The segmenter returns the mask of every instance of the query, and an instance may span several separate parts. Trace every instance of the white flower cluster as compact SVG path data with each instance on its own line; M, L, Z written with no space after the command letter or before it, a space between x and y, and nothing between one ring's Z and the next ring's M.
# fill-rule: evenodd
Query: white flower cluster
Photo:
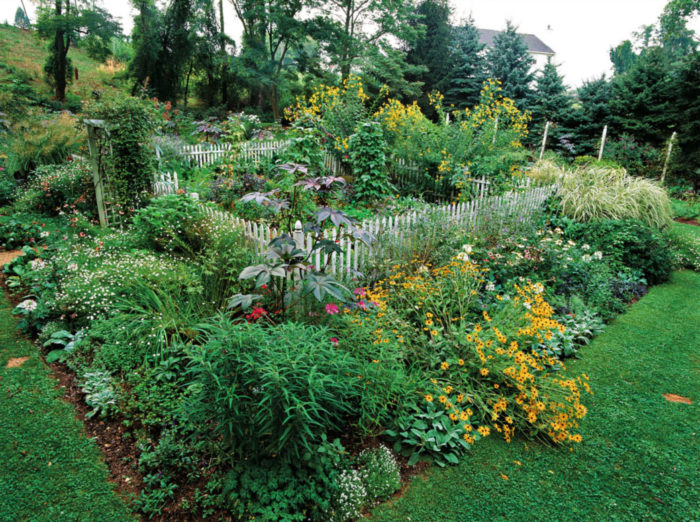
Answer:
M364 465L361 471L362 479L369 498L372 500L377 499L384 499L388 498L400 488L400 468L398 463L390 449L383 445L381 445L375 449L365 450L360 454L359 459Z
M341 471L338 481L338 490L335 498L333 502L333 512L330 519L335 522L343 522L357 518L361 515L367 495L360 472L352 469Z
M46 267L46 263L41 259L35 259L29 262L32 269L33 270L40 270L45 268Z
M15 308L22 310L25 310L29 312L34 311L37 307L37 303L35 300L31 299L27 299L23 301Z
M462 249L458 255L457 253L456 259L460 260L461 261L469 262L471 261L469 257L469 256L473 251L473 246L469 244L462 245Z

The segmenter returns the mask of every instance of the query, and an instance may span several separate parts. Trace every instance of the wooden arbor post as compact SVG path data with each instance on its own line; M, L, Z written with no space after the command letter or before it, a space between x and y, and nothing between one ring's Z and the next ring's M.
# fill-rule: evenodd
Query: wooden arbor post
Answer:
M103 153L104 144L107 134L105 123L103 120L92 120L83 120L87 128L91 167L92 167L97 206L100 224L103 227L107 227L108 223L104 196L105 192L105 182L106 174L104 170Z

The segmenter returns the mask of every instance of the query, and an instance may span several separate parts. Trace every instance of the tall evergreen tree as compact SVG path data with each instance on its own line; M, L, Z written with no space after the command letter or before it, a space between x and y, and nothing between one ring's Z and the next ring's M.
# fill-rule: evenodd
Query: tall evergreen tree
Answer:
M493 47L489 49L487 54L490 76L500 81L503 96L513 99L521 110L527 109L531 92L531 85L534 79L534 74L532 67L535 61L529 53L528 48L522 37L517 34L517 27L508 21L505 30L494 37Z
M532 118L530 128L530 140L533 145L540 142L546 122L549 121L553 124L549 131L548 143L557 147L560 138L568 133L566 123L570 116L573 99L567 91L563 78L559 73L557 66L548 61L536 79L536 86L531 99L531 106Z
M470 16L462 25L453 28L451 46L450 50L452 65L448 80L448 85L445 95L445 103L452 104L459 109L473 106L478 103L483 82L487 79L486 66L486 61L483 54L484 46L480 41L478 30L474 24L474 19Z
M676 154L674 169L675 174L693 183L695 190L700 190L700 141L698 137L700 133L700 52L696 52L684 58L677 70L677 74L674 78L673 89L679 102L671 109L677 124L675 129L678 134L677 142L680 153Z
M661 147L669 137L673 123L671 112L673 97L671 89L671 71L667 57L661 48L646 49L628 72L615 78L612 85L610 107L616 131L630 133L639 141Z
M421 17L414 22L420 31L417 37L407 50L406 60L416 70L406 76L410 81L422 83L423 96L418 101L424 108L428 108L427 95L434 90L444 92L448 86L451 61L450 47L451 43L452 31L449 21L451 11L447 0L423 0L416 11Z
M604 126L611 123L611 115L609 105L611 93L611 85L604 75L599 78L586 81L576 91L577 100L567 125L571 130L571 138L567 140L572 146L570 153L576 155L596 155Z

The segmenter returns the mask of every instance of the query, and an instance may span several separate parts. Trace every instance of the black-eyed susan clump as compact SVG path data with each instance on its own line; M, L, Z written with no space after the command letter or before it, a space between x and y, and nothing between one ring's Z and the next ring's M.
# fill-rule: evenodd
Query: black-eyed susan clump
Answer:
M442 387L456 390L474 406L480 421L502 435L509 442L516 433L531 437L542 437L557 443L581 442L581 437L576 431L579 421L587 414L587 409L581 402L582 393L591 393L586 375L574 378L566 376L564 367L559 360L536 350L538 344L550 339L555 331L564 332L564 327L552 318L554 311L542 295L543 285L529 283L522 287L515 285L516 296L498 300L491 316L487 310L482 313L483 321L475 323L460 322L452 331L445 343L444 353L449 354L435 369Z
M392 273L371 290L365 289L365 296L377 311L358 310L350 314L355 325L361 325L371 319L385 321L375 332L374 345L394 344L394 335L401 335L403 363L414 369L418 368L424 381L406 395L411 404L387 433L396 439L395 449L414 461L430 459L440 464L454 462L480 438L497 433L509 441L517 434L528 437L545 439L558 444L580 442L581 438L577 431L579 421L586 415L587 409L581 402L582 394L591 392L586 377L568 378L563 364L558 358L538 348L556 334L565 332L565 327L556 320L554 310L546 300L543 284L527 281L512 286L512 292L489 297L482 291L488 271L472 261L468 254L461 253L446 264L437 268L423 267L395 266Z

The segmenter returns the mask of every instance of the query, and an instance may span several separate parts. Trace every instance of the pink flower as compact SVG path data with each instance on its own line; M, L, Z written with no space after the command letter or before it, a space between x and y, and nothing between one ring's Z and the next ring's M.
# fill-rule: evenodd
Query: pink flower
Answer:
M325 306L325 308L326 312L330 315L338 314L339 310L338 306L334 303L330 303Z
M366 304L363 300L359 300L361 301L358 301L357 305L360 309L365 310L367 309Z
M359 287L354 289L353 293L358 296L365 296L366 294L365 290L363 287Z
M335 346L337 346L339 342L339 339L335 337L332 337L330 340L331 343Z

